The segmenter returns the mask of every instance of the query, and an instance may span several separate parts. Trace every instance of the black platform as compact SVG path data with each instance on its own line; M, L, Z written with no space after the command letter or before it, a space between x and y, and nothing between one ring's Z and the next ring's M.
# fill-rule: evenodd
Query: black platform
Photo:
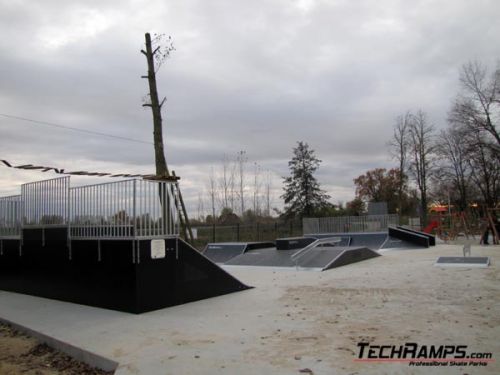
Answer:
M0 289L70 302L134 313L140 313L243 290L250 288L240 282L178 237L162 239L165 249L164 256L154 260L151 239L131 240L74 240L68 243L66 228L53 228L51 229L24 229L22 247L19 240L2 240L2 253L0 257Z

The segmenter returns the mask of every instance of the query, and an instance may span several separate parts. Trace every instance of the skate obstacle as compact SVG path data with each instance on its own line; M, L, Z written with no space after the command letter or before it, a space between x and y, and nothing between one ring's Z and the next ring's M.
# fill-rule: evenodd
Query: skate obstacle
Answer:
M141 313L243 290L249 288L200 253L179 237L179 201L169 181L153 181L134 179L70 188L70 176L21 185L21 195L0 198L0 290L26 294L126 312Z

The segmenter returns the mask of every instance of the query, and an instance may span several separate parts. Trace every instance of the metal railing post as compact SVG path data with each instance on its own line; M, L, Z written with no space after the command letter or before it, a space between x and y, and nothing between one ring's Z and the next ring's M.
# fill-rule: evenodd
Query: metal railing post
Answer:
M132 231L133 231L132 236L134 239L137 235L136 224L136 198L137 188L136 186L137 180L134 179L133 182L133 202L132 225Z

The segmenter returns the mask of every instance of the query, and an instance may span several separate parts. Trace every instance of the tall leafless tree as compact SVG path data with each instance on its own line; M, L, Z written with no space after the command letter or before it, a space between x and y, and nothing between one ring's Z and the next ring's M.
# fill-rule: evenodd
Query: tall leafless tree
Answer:
M272 180L272 176L270 171L269 170L266 172L265 185L265 198L266 210L265 215L269 217L270 215L271 217L271 200Z
M253 193L253 211L255 215L261 215L261 168L259 164L255 162L254 163L254 170Z
M209 179L207 189L209 201L209 205L211 209L211 214L214 224L217 217L217 212L216 205L217 197L218 193L217 184L214 168L212 167L211 167L209 175Z
M469 131L462 141L467 148L467 162L471 170L471 178L475 185L481 193L484 203L486 207L494 207L498 204L500 197L500 164L498 156L494 149L488 146L487 142L483 139L485 135L479 132L471 132Z
M468 154L463 142L464 140L464 132L457 128L449 127L441 131L436 144L436 152L439 157L439 167L437 170L437 178L442 182L447 180L453 191L448 192L449 197L454 191L458 195L457 199L458 205L461 211L465 211L468 207L470 179L470 163L468 163Z
M219 179L219 183L221 191L222 199L222 204L223 208L229 208L234 212L234 198L235 172L235 168L234 164L229 156L225 154L222 160L222 172Z
M239 193L240 207L240 214L243 215L245 211L245 193L244 195L245 190L246 170L246 166L248 159L245 151L240 151L237 155L236 162L237 160L238 184Z
M486 141L486 145L493 148L495 152L500 152L500 135L498 127L498 122L500 119L500 66L494 72L489 74L487 68L477 61L473 61L463 65L460 74L461 90L454 104L450 113L450 121L455 124L462 126L473 132L485 133L489 136L480 138Z
M427 115L420 109L416 114L411 116L411 120L409 126L409 153L410 157L409 161L410 171L413 176L419 191L420 195L421 221L423 226L427 225L428 194L429 186L429 182L434 169L434 153L435 149L434 136L434 127L428 122Z
M409 129L412 116L411 112L407 111L404 115L398 116L393 131L393 136L389 143L389 147L392 157L399 163L398 194L398 213L401 214L403 209L404 191L406 183L406 173L408 168L409 136Z

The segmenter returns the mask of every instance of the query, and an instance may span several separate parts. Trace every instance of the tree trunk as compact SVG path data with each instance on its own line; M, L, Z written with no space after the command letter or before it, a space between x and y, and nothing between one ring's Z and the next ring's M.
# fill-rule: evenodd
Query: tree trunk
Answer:
M169 173L165 157L163 144L161 108L163 101L160 105L158 95L154 63L154 52L152 49L150 33L145 33L146 46L146 50L145 54L147 59L148 69L148 74L147 76L150 89L150 97L151 103L147 106L150 106L152 111L154 128L154 145L155 155L156 175L159 177L168 177Z

